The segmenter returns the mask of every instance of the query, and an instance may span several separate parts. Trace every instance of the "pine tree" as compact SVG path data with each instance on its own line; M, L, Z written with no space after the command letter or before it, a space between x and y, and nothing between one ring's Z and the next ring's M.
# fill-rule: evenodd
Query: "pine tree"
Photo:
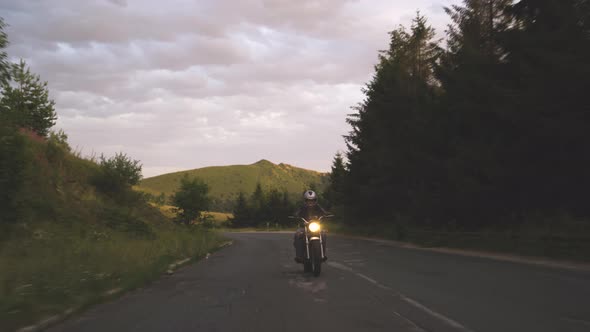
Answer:
M454 6L445 9L453 21L448 30L448 49L442 57L436 72L444 93L440 107L442 130L445 134L443 165L446 177L440 180L444 191L444 214L438 218L450 220L456 220L465 227L479 227L474 223L484 223L495 218L494 214L509 210L512 200L509 195L505 195L509 184L505 175L506 163L509 159L505 147L516 133L510 124L514 116L510 110L506 96L510 94L510 90L506 84L502 82L506 76L506 56L509 52L500 42L500 38L510 25L511 19L504 11L512 0L465 0L463 6Z
M261 186L260 182L258 182L254 191L250 199L250 206L252 210L252 217L256 223L266 222L269 216L269 213L266 196Z
M394 220L399 216L414 223L422 222L432 226L442 226L448 222L467 229L491 226L510 226L532 214L590 216L590 206L587 202L587 191L590 186L590 130L590 109L586 100L590 63L590 2L583 0L465 0L463 4L446 9L452 21L448 31L448 49L441 54L424 19L419 14L408 31L402 27L390 32L390 49L380 52L374 76L364 89L365 100L354 107L347 119L352 128L346 137L348 166L344 178L347 204L361 220Z
M282 194L276 189L271 189L268 195L267 206L269 211L268 216L268 220L266 221L273 223L273 224L278 223L287 216L283 210L282 201Z
M282 196L282 201L281 205L282 211L282 215L281 224L287 226L291 225L291 220L287 217L293 214L293 210L294 210L293 204L289 198L289 194L287 191L283 191Z
M447 33L450 52L453 55L463 52L466 56L474 56L478 53L481 61L489 63L498 62L502 59L505 54L505 50L501 48L497 37L511 25L511 21L510 17L506 15L505 11L511 4L514 0L464 0L464 6L455 5L445 8L446 13L449 15L453 23L449 25Z
M47 86L47 82L41 82L39 76L31 73L23 59L20 62L12 67L12 80L11 84L5 85L2 97L0 101L1 106L0 111L10 119L12 123L19 127L27 128L35 132L40 136L47 137L50 128L54 126L57 116L54 108L55 102L49 99L49 95Z
M358 213L368 217L390 216L397 213L407 214L417 205L416 198L423 189L421 178L425 162L422 150L427 150L430 143L423 135L428 132L428 115L436 94L437 86L433 70L440 53L437 43L433 40L434 30L428 26L426 20L418 14L414 20L410 32L402 27L390 32L390 46L388 50L379 52L379 62L375 67L375 74L364 90L367 99L352 109L356 112L348 116L347 122L352 126L352 131L345 137L348 149L346 156L349 161L349 167L345 181L351 201L355 203Z
M555 213L567 213L586 216L590 215L590 207L587 203L586 194L590 184L590 159L587 154L590 149L590 108L587 100L588 82L590 73L590 2L578 0L522 0L507 9L515 23L502 37L503 46L510 50L506 58L509 73L505 82L512 90L509 107L518 117L512 121L520 134L509 147L514 163L512 177L515 184L512 189L520 211L548 211Z
M3 91L6 86L10 80L11 65L8 61L8 57L5 50L9 43L7 35L4 30L6 28L6 24L0 16L0 91Z
M442 50L439 45L439 41L434 40L435 34L435 29L428 25L426 18L418 12L411 26L411 34L409 38L409 56L411 64L411 76L413 79L413 84L426 84L430 86L437 84L434 75L435 66L442 53ZM418 92L416 85L414 88L416 93Z
M342 154L339 151L335 156L331 167L331 171L329 175L329 183L326 192L325 197L327 201L326 207L331 208L331 207L345 204L346 191L345 188L345 179L347 170L345 166Z
M238 195L235 206L233 210L232 227L246 227L251 225L252 218L250 209L247 203L246 197L242 191Z

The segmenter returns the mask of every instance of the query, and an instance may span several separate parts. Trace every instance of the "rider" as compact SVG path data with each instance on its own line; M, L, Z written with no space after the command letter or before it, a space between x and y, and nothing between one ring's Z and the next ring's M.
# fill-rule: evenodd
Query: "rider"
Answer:
M312 190L306 190L303 196L304 204L300 206L295 215L296 217L303 218L307 220L315 219L330 214L324 210L317 202L317 194ZM303 262L305 247L304 228L298 228L294 236L294 245L296 252L295 261L299 263ZM322 240L324 252L324 259L327 259L326 250L326 235L322 230Z

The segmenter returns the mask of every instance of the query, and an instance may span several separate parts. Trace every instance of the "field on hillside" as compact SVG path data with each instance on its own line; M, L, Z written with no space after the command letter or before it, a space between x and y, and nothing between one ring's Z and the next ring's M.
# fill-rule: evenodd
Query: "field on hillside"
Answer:
M292 198L298 198L301 193L311 185L315 185L320 190L326 186L327 180L327 174L295 167L285 164L274 164L264 159L254 164L249 165L217 166L166 174L145 179L140 184L137 189L155 196L163 193L168 197L177 189L181 178L186 175L203 179L210 186L210 195L213 200L213 208L218 211L220 207L227 207L229 202L233 202L240 191L248 195L254 191L256 184L260 183L264 190L275 189L288 192Z
M233 216L231 213L217 212L208 211L203 213L206 215L209 215L212 219L213 222L219 225L226 221ZM174 211L175 207L168 205L164 205L158 206L152 203L150 204L155 207L156 207L167 217L171 219L176 216Z
M206 212L206 214L210 215L215 223L222 223L226 221L233 216L231 213L217 212Z

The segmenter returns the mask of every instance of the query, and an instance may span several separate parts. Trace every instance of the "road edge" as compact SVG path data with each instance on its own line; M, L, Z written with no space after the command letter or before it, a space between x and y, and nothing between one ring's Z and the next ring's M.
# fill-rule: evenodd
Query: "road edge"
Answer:
M489 259L500 261L561 269L590 272L590 263L584 263L572 261L550 259L537 256L524 256L520 255L485 251L472 250L444 247L424 247L414 244L406 242L361 236L357 236L338 233L330 233L330 235L339 237L364 240L400 248L425 251L456 255Z
M45 318L34 324L20 328L15 332L38 332L43 331L64 321L76 314L84 311L95 305L115 300L120 296L133 291L144 288L142 287L129 289L115 288L103 293L96 303L70 308L61 313ZM228 240L221 243L217 246L213 248L204 256L198 256L185 258L170 264L168 270L161 275L160 278L166 275L170 275L180 268L193 263L208 259L212 251L215 252L233 244L233 240Z

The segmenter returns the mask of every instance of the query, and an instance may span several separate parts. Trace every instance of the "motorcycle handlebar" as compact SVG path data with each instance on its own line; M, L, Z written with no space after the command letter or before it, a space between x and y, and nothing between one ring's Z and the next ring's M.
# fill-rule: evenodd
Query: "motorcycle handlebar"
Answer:
M287 217L290 219L300 219L306 223L306 224L311 222L302 217L290 216ZM330 218L335 216L333 215L329 214L331 215L327 215L321 216L318 218L318 220L322 220L324 218Z

